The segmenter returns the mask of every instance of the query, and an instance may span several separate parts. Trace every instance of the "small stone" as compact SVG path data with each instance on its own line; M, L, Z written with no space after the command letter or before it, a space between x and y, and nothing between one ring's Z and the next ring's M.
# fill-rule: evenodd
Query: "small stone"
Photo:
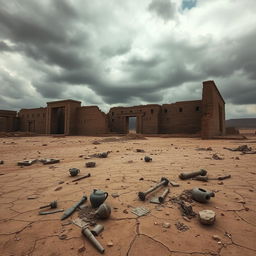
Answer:
M133 160L129 160L128 163L133 163Z
M126 208L125 210L124 208L123 213L128 214L128 210Z
M210 210L203 210L198 212L200 213L198 214L200 222L205 225L212 225L215 221L215 219L216 215L214 211Z
M159 223L158 222L154 222L154 225L159 225Z
M54 189L56 190L53 191L58 191L62 189L62 186L60 186Z
M142 177L138 180L144 180L144 178Z
M162 227L165 228L170 228L171 224L170 226L170 223L166 222L162 224Z
M119 194L117 193L113 193L110 195L114 198L120 197L119 196Z
M217 241L221 241L221 239L218 235L214 235L212 236L213 240Z
M152 158L148 156L145 156L144 159L145 162L151 162L152 160Z
M2 160L0 160L0 165L4 164L4 161Z
M168 212L166 212L165 215L168 216L171 214Z
M63 181L59 181L58 185L59 184L63 184L65 182Z
M42 146L47 146L47 144L42 144Z
M188 222L190 222L190 219L188 217L184 216L183 215L183 219L187 221Z
M114 245L113 242L108 242L107 245L108 247L112 247Z
M221 181L222 182L218 182L218 185L222 185L225 184Z
M96 163L94 162L88 162L84 165L88 168L94 168L96 165Z
M59 237L60 240L65 240L67 237L67 235L65 234L61 234Z
M81 253L85 251L86 250L84 246L82 246L78 249L78 253Z

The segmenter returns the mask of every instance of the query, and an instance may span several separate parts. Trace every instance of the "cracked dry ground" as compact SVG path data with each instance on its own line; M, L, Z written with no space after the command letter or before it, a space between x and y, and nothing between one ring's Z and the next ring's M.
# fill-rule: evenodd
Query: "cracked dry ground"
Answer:
M143 255L174 255L178 256L189 255L246 255L251 256L256 254L256 202L255 198L256 182L256 155L242 155L238 152L226 151L223 147L236 147L243 144L256 148L256 137L252 137L248 140L241 141L229 140L201 140L197 138L163 138L151 137L144 140L133 140L110 142L103 142L97 146L91 143L100 138L78 136L61 138L43 136L44 137L0 138L0 160L4 160L4 164L0 166L0 205L0 255L39 255L95 255L99 254L81 234L80 228L72 224L64 225L67 221L60 221L61 213L44 216L38 216L38 207L57 199L59 208L67 209L82 197L84 191L88 197L94 188L102 189L110 194L117 193L121 196L116 198L110 197L106 200L112 207L111 218L105 221L99 221L104 225L105 229L98 239L105 248L105 255L127 255L132 256ZM169 201L170 197L179 195L182 191L195 187L200 187L215 191L216 195L207 204L193 203L193 209L197 212L204 209L210 209L215 211L217 216L215 224L211 226L204 226L199 223L198 218L194 218L189 222L183 219L177 206ZM148 202L140 202L137 197L137 192L146 190L160 180L162 175L179 183L180 187L170 187L171 192L162 208ZM218 176L228 174L232 175L231 179L224 180L222 184L215 180L204 183L197 181L180 181L177 176L181 172L189 172L201 168L206 169L210 176ZM20 168L16 162L25 159L40 158L59 158L62 162L52 165L43 165L37 162L31 166ZM76 184L71 182L68 169L74 167L81 169L80 176L91 172L91 177L80 181ZM87 160L78 156L99 153L106 151L112 151L106 159L100 159ZM152 211L147 216L139 217L131 213L132 207L143 206L148 208ZM181 222L188 226L188 230L183 232L176 229L176 222ZM86 161L95 161L97 166L89 169L85 167ZM197 147L213 147L213 151L196 151ZM153 162L145 163L142 159L146 154L153 158ZM214 160L209 158L216 153L225 160ZM170 228L161 227L164 222L170 223ZM137 148L144 149L146 153L136 153ZM76 218L79 212L75 212L68 220ZM222 242L214 240L213 235L218 235ZM66 240L59 239L62 234L66 234ZM107 242L113 242L112 248L107 246ZM32 201L27 199L31 196L36 196ZM58 187L63 187L59 190L54 191ZM60 180L65 183L59 184Z

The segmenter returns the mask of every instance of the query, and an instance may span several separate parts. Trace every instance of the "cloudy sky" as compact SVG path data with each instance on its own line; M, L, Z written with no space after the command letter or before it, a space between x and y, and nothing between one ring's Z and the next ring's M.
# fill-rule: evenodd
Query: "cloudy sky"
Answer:
M8 0L0 0L0 109L17 109L45 106L47 101L70 98L82 101L83 105L98 105L105 113L112 106L123 105L127 106L152 103L160 104L201 98L202 89L201 84L203 80L215 80L216 83L226 102L226 118L247 117L256 117L256 0L129 0L125 1L115 0Z

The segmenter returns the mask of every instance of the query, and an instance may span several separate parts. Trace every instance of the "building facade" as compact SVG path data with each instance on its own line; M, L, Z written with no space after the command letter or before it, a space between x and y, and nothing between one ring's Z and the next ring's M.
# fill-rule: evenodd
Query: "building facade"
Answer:
M22 109L18 112L14 111L0 110L0 131L14 131L16 130L41 134L87 135L97 135L111 133L124 134L129 132L129 123L131 117L136 118L136 132L143 134L171 134L176 133L189 134L200 133L203 139L212 138L212 137L225 134L225 103L218 89L213 81L203 81L202 100L186 101L160 105L154 104L126 107L112 107L107 115L96 106L81 106L81 101L67 100L48 102L46 108Z

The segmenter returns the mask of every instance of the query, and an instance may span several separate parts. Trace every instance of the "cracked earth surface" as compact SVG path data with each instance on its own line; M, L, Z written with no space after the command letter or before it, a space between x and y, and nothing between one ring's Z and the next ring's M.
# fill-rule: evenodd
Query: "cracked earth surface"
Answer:
M256 254L256 202L255 198L256 184L256 155L242 155L238 152L226 151L223 147L236 147L244 143L256 150L256 137L251 137L247 140L240 141L230 140L201 140L197 138L167 138L149 137L145 140L133 140L109 142L103 142L97 146L91 143L96 140L100 141L103 138L85 137L79 136L60 138L43 136L39 137L0 138L0 160L4 160L4 164L0 166L0 255L8 256L71 255L95 255L99 254L81 234L80 228L72 224L66 225L68 220L77 218L78 211L66 220L60 221L61 213L43 216L38 215L39 207L54 200L58 200L58 208L67 209L80 200L84 192L88 197L94 188L106 191L110 194L107 201L112 207L111 218L105 221L97 221L106 227L98 239L105 249L105 255L117 256L162 255L174 255L178 256L193 255L246 255L251 256ZM212 226L202 226L196 217L187 222L181 215L178 206L168 200L174 196L178 196L184 189L191 189L195 187L200 187L215 191L216 195L206 204L192 203L195 212L205 209L216 211L216 223ZM170 187L170 192L165 203L161 206L139 201L137 197L137 192L146 190L160 180L163 176L179 183L180 187ZM180 172L188 172L202 169L206 169L210 177L231 174L232 178L222 181L212 180L207 183L193 180L185 181L179 180L178 176ZM60 163L49 165L38 163L22 168L16 165L18 161L36 158L60 158ZM79 177L91 172L91 177L72 184L68 170L73 167L80 169ZM138 217L131 213L131 208L141 206L151 209L147 216ZM86 156L107 151L111 151L108 157L103 159L95 158L86 161L81 155ZM184 232L176 230L176 222L182 222L190 228ZM86 168L85 163L89 161L96 161L96 168ZM152 162L146 163L142 160L146 154L153 158ZM200 147L212 147L213 151L196 151ZM225 160L214 160L210 157L216 153ZM165 222L170 223L170 228L162 228ZM120 197L112 198L111 193L118 193ZM216 235L220 238L220 242L213 239L212 235ZM145 153L136 152L137 148L144 149ZM61 241L60 237L64 233L67 237ZM111 248L106 245L110 242L114 243ZM62 188L55 191L58 186Z

